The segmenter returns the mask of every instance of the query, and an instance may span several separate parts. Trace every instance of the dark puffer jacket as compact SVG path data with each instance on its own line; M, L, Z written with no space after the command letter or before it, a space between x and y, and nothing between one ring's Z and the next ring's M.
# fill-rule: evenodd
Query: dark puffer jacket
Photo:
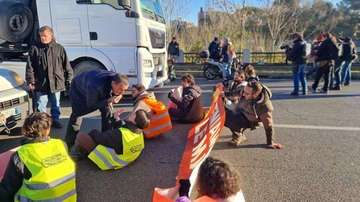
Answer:
M181 100L179 100L173 97L170 97L170 100L175 104L176 104L178 109L180 109L180 122L187 123L196 123L202 120L204 116L202 101L200 96L202 91L200 87L196 85L191 85L183 89L183 91Z
M73 78L73 71L66 53L64 47L53 40L53 41L48 44L44 44L40 42L33 45L30 49L27 61L26 70L26 79L27 83L34 84L36 91L43 92L49 92L54 93L59 92L65 90L66 83L70 83Z
M286 53L287 58L297 65L302 64L306 64L306 59L305 59L302 57L304 41L302 39L298 39L294 41L294 44L291 50L290 51Z

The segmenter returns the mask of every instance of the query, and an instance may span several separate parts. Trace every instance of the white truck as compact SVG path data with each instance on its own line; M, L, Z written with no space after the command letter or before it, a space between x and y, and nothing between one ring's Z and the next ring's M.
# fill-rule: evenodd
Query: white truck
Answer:
M102 69L126 74L129 78L131 84L141 83L148 89L162 84L166 79L166 28L162 9L161 0L0 0L0 59L2 67L15 71L24 79L27 53L32 43L39 40L38 29L42 26L47 25L53 28L56 41L64 46L73 67L75 76L87 70Z

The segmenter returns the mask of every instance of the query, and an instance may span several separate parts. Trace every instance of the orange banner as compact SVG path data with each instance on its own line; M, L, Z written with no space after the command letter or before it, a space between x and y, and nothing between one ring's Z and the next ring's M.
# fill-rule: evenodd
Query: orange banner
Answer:
M190 179L191 185L195 184L198 169L200 165L204 160L210 153L220 134L224 124L225 120L225 112L223 100L221 99L222 85L218 83L216 90L212 95L212 101L211 105L204 118L200 123L194 125L189 132L187 142L178 174L177 179ZM158 192L159 188L156 188L154 192L153 202L169 201L173 201L174 197L174 194L167 194L163 191L168 189L162 189L161 188L162 192ZM199 198L198 200L203 201L214 201L209 199L202 200L204 199ZM175 186L179 186L178 181ZM190 190L191 193L192 186Z

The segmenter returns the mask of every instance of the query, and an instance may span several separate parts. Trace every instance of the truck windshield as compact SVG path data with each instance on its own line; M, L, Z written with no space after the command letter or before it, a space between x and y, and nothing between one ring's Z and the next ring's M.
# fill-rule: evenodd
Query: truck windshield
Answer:
M164 20L162 8L160 0L140 0L141 10L142 8L143 13L145 13L145 17L158 21L162 23L165 23L165 18Z

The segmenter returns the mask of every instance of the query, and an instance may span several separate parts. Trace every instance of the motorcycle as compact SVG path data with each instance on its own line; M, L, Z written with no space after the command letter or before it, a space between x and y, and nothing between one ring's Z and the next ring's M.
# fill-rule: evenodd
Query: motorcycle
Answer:
M216 77L223 78L222 71L225 65L223 62L214 60L214 59L209 58L208 59L209 55L207 51L203 51L198 55L201 56L199 57L204 59L204 64L202 67L203 72L206 79L211 80L215 79ZM239 61L235 58L231 66L231 69L232 75L228 77L232 77L234 72L237 70L237 65Z

